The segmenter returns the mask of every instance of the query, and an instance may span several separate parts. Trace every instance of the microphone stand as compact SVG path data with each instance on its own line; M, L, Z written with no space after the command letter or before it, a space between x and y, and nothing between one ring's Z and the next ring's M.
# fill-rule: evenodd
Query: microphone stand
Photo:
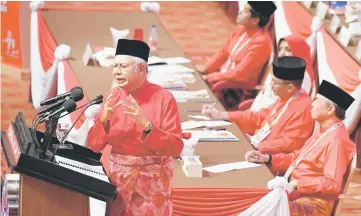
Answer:
M46 130L44 136L44 140L42 144L43 150L44 151L40 153L40 158L45 160L46 156L50 156L48 153L47 155L48 151L49 145L53 137L53 134L56 129L58 121L59 118L61 113L60 113L56 115L51 117L50 118L47 129Z
M76 124L85 111L86 109L95 104L98 104L96 103L90 103L81 113L70 128L62 139L58 145L55 149L50 160L52 162L56 162L54 161L56 153L60 146L63 146L66 140L66 139L70 132ZM96 100L92 102L96 102L100 101L100 100ZM101 100L102 101L102 98Z

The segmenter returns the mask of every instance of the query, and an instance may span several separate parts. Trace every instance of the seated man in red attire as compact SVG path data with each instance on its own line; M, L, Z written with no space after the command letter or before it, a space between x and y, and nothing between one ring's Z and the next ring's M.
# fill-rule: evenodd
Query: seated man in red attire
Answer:
M202 113L212 119L224 120L228 120L236 123L243 133L251 134L250 141L254 147L263 153L268 153L272 154L279 153L289 153L300 149L304 143L312 134L314 123L309 111L311 106L312 100L308 94L302 88L302 83L304 76L306 66L306 62L300 58L292 56L286 56L282 57L277 57L273 63L272 90L278 98L275 103L267 108L255 112L250 110L243 111L221 112L215 108L211 108L207 105L203 106Z
M180 120L176 102L171 93L157 85L149 83L146 78L147 72L147 62L150 48L143 41L119 39L116 51L115 62L112 66L113 74L117 86L104 95L106 99L96 119L93 127L88 132L88 144L91 149L98 152L103 150L107 144L112 146L110 157L110 181L117 186L117 198L107 203L107 216L132 215L157 215L168 216L172 215L172 203L170 199L172 190L173 166L172 157L179 156L183 148Z
M342 121L345 117L345 112L355 99L338 87L326 81L323 81L315 98L312 104L311 113L312 117L320 124L322 130L313 134L299 151L287 154L277 154L272 156L255 151L246 152L246 160L258 163L270 163L273 173L284 174L285 180L289 180L287 187L290 194L291 205L290 208L292 216L304 215L321 216L330 216L333 209L334 203L341 191L343 177L350 162L356 151L356 145L350 139L347 130Z
M211 86L212 86L219 82L228 81L237 85L240 89L245 88L254 88L257 84L258 79L264 65L267 63L272 51L272 41L269 34L265 28L271 16L276 9L276 7L272 1L248 1L243 10L238 14L237 21L239 25L232 33L224 45L211 59L206 65L203 72L208 75L204 76L204 77ZM230 97L234 96L235 103L238 104L240 95L236 90L226 90L222 92L215 92L225 106L228 106L225 96ZM229 104L230 107L235 104Z
M314 76L315 77L312 65L312 62L310 52L310 48L306 41L300 37L295 35L290 35L280 39L278 43L278 57L287 56L295 56L304 59L307 63L305 76L302 84L302 88L313 98L316 93L315 86L316 88ZM245 110L249 108L253 111L257 111L263 108L267 108L277 100L277 96L273 92L271 83L272 77L272 66L270 65L266 71L267 77L264 83L263 89L259 92L256 98L247 100L241 103L238 107L241 110Z

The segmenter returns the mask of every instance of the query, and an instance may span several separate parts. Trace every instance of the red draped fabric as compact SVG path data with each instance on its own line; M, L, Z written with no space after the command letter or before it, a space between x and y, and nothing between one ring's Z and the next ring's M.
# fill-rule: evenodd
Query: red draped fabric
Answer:
M38 12L38 25L39 49L41 61L44 71L46 72L49 70L53 63L54 59L54 53L57 47L57 43L56 42L53 38L54 38L49 29L42 15L42 13L40 9Z
M53 63L54 59L54 52L58 45L56 41L50 31L42 14L41 10L39 10L38 13L39 49L41 61L45 72L49 70ZM70 91L74 86L81 86L70 66L68 60L64 60L64 78L66 89L66 91ZM76 122L75 121L81 113L82 109L80 109L70 114L72 122ZM75 126L75 128L79 128L85 120L85 115L83 114L79 121ZM86 95L86 92L84 92L84 99L82 100L82 104L86 103L89 101ZM48 96L55 96L54 91L56 95L56 87L53 87L52 93Z
M327 55L327 62L336 80L338 85L343 89L349 93L353 92L357 86L361 84L361 79L357 76L361 68L359 63L358 63L343 49L339 43L334 40L332 36L325 32L327 30L323 30L324 39L325 47Z
M175 188L173 191L172 198L174 207L173 212L173 216L223 216L225 215L229 216L238 215L266 195L269 191L268 189L250 188L181 188Z
M335 39L326 31L323 27L321 31L324 39L324 44L326 51L327 55L326 56L327 62L338 85L343 89L349 93L355 90L357 86L361 84L361 81L358 75L359 71L361 68L359 63L355 61ZM312 17L310 13L298 2L282 2L284 8L284 12L285 16L288 26L291 31L293 35L299 35L305 38L311 34L310 28L312 21Z
M305 39L311 35L311 31L310 28L312 21L312 17L307 11L302 8L304 7L298 3L300 2L284 1L286 2L282 2L282 3L284 10L285 18L288 24L289 28L293 35L297 35L302 37Z

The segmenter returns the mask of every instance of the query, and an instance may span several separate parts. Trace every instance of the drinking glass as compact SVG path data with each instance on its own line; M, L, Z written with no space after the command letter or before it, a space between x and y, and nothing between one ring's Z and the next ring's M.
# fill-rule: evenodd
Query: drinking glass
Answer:
M63 140L70 127L69 124L63 123L58 123L57 126L56 131L56 135L60 143Z

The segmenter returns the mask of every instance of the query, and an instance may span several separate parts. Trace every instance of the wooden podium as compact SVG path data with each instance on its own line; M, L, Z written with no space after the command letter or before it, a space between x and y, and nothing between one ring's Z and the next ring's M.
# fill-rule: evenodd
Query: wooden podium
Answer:
M88 216L88 196L70 190L48 182L34 178L30 176L24 174L20 174L20 193L19 208L20 216L50 216L48 215L57 216Z

